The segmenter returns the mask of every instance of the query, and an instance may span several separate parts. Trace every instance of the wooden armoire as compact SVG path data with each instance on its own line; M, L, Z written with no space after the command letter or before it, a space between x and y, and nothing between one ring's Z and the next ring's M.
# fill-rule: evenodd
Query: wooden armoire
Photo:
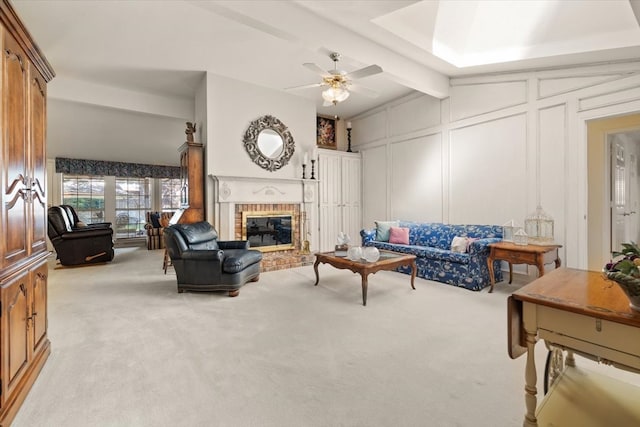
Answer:
M0 231L0 427L10 424L50 353L50 344L47 334L47 282L48 274L46 238L47 234L46 165L45 135L46 131L46 85L54 76L54 72L7 0L0 0L1 80L2 102L0 108L1 184Z
M187 136L187 140L179 149L180 157L181 191L181 210L178 222L183 223L191 223L203 221L205 216L204 205L204 195L203 144L194 141L195 126L192 122L187 122L187 128L185 132Z

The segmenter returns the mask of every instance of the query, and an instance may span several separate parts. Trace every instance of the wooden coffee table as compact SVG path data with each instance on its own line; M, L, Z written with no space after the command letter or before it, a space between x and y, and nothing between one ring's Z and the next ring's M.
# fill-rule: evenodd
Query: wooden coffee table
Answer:
M415 255L405 254L381 250L379 260L374 262L368 262L363 259L354 261L342 256L336 256L334 252L315 253L316 259L314 265L314 269L316 277L315 287L319 282L318 264L323 263L328 264L338 269L347 269L362 276L362 287L363 305L366 306L368 282L367 277L370 273L375 273L381 270L392 270L400 266L411 266L412 270L411 279L411 286L415 291L414 281L416 274L416 270Z

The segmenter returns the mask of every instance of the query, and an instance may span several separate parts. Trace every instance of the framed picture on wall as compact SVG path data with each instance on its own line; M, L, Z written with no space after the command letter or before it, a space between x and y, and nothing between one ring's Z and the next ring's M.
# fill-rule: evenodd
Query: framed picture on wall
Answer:
M331 117L317 116L317 146L321 148L333 149L337 149L336 132L336 119Z

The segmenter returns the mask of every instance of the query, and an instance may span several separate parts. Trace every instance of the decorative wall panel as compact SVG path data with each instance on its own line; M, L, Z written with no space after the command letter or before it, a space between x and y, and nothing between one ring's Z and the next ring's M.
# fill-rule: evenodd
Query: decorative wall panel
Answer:
M387 115L385 111L381 111L352 121L353 126L352 135L352 141L366 141L368 142L380 140L386 137L387 127Z
M451 131L450 138L449 207L449 222L456 224L502 224L512 218L523 220L526 214L527 202L526 192L527 184L527 128L526 115L522 114Z
M363 198L362 202L363 210L363 226L367 228L373 228L375 220L381 220L387 218L387 194L388 190L387 183L388 177L387 154L387 145L367 149L362 151L362 164L364 181L362 190Z
M543 78L538 81L538 97L539 99L573 91L576 90L619 79L627 75L624 74L610 74L608 75L582 76L565 76L557 78Z
M391 213L390 219L396 219L435 222L442 222L442 155L441 134L391 144L391 195L390 199Z
M538 187L540 192L540 201L545 211L555 219L554 230L556 236L564 236L565 220L562 215L565 210L565 204L567 200L566 187L566 174L565 155L566 151L564 141L567 135L566 120L566 105L561 105L539 110L538 126L539 132L538 137L540 166Z
M441 123L440 105L440 100L429 96L422 96L403 103L390 107L390 136L394 136L401 135L438 125Z
M451 107L450 116L452 121L468 118L514 106L520 105L527 102L527 84L526 80L517 81L452 86L450 93Z

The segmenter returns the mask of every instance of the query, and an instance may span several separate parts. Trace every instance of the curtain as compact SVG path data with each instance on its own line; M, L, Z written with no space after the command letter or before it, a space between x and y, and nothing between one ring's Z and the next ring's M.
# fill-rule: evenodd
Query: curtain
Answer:
M55 158L55 166L56 172L61 173L77 175L86 175L109 176L123 177L146 178L180 178L180 168L176 166L157 165L134 163L119 162L79 159L60 158Z

